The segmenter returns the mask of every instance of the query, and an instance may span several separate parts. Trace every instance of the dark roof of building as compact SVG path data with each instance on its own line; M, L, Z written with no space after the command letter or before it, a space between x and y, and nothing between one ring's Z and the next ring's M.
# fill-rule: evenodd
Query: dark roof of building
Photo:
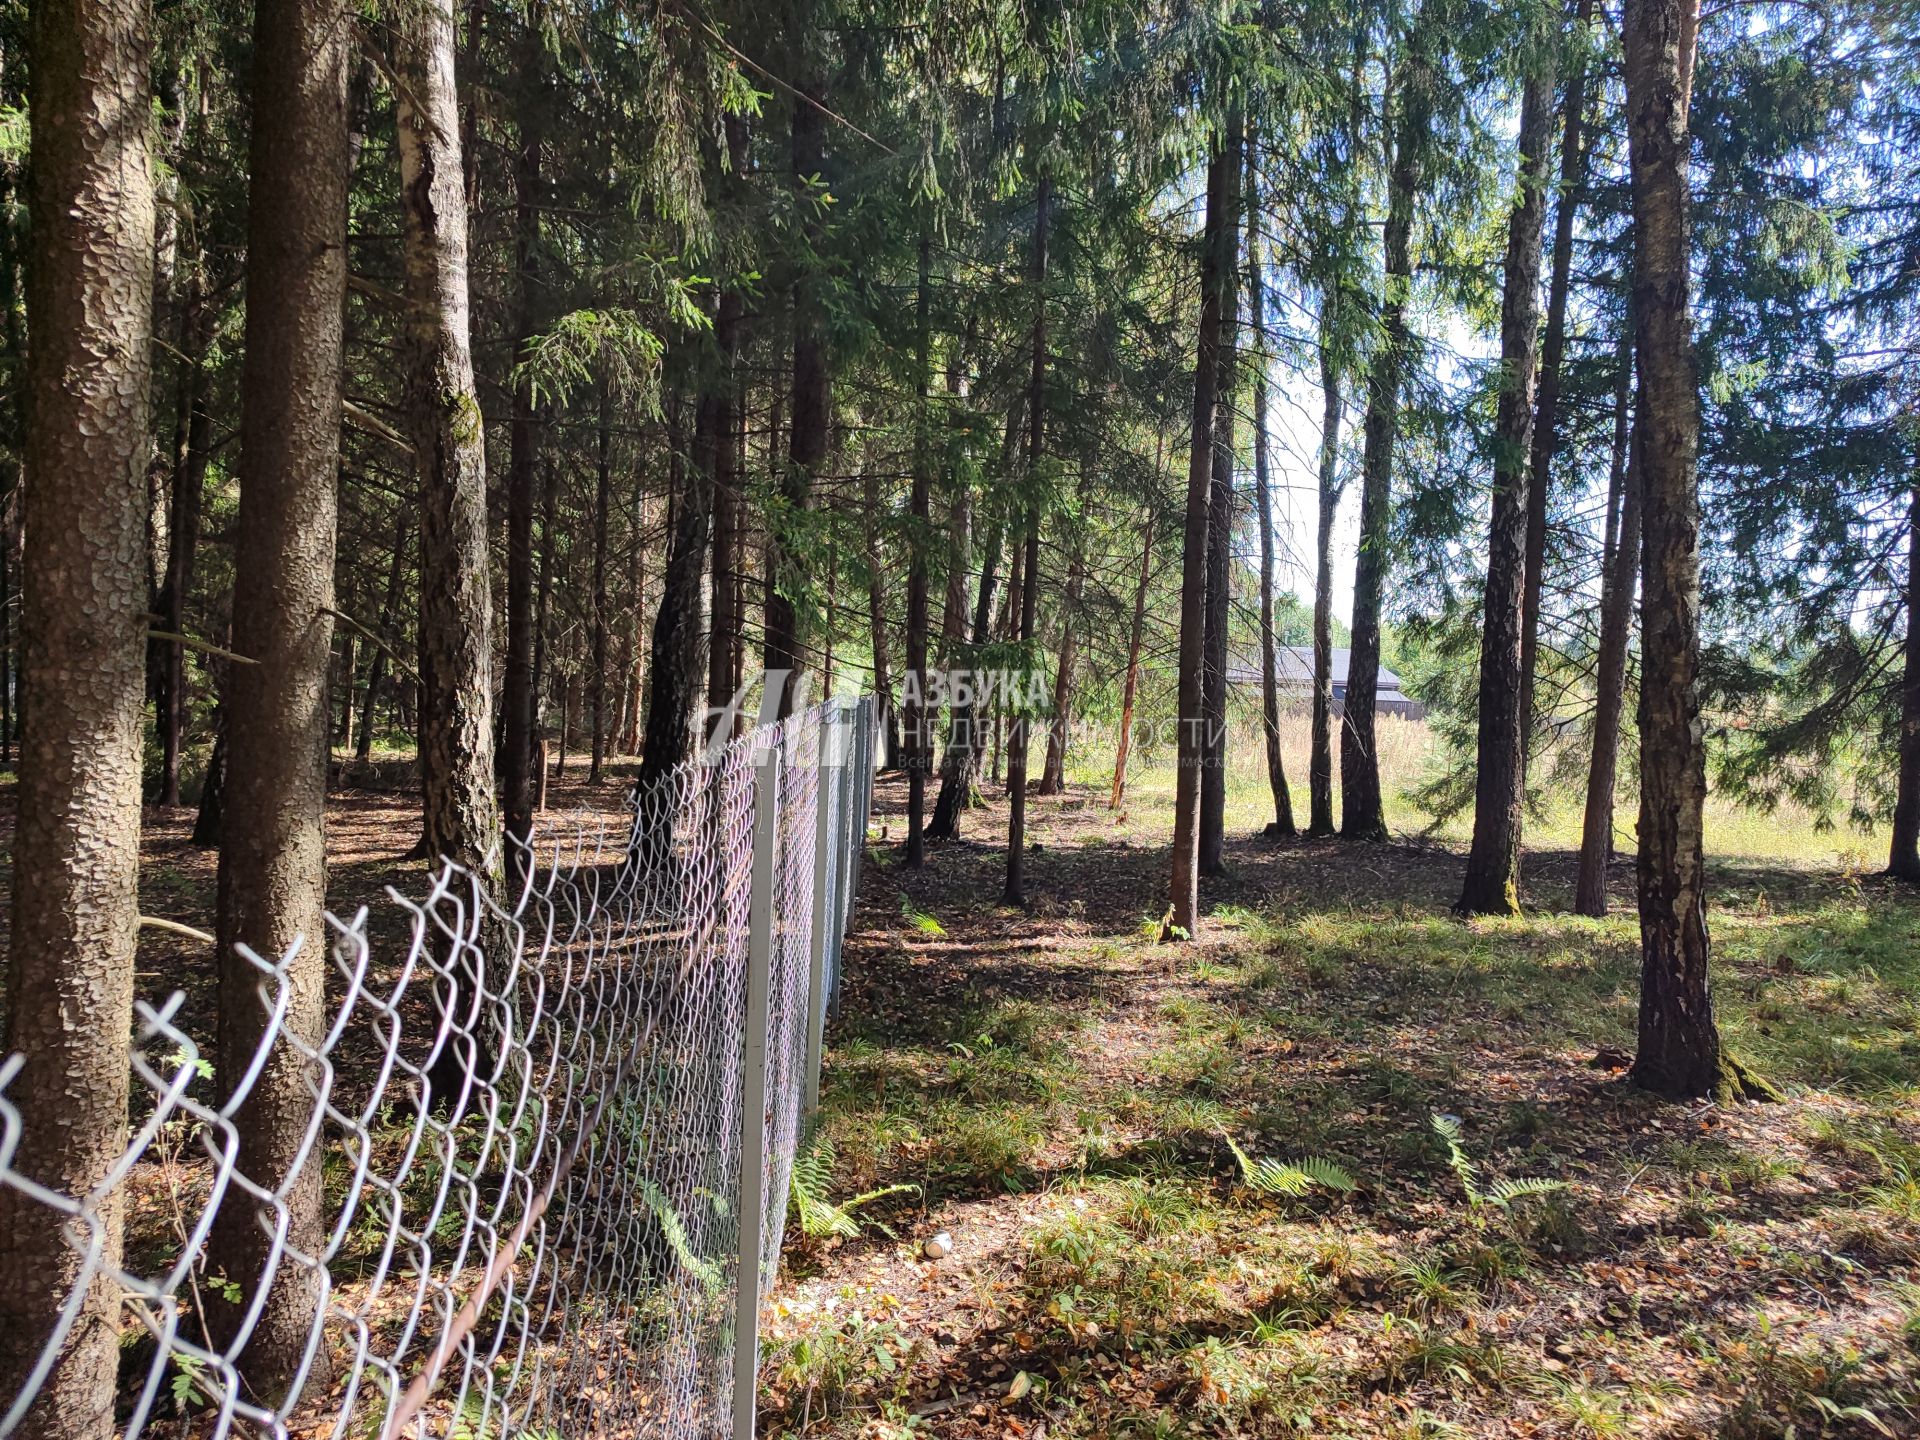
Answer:
M1277 681L1283 687L1293 689L1310 687L1313 679L1313 656L1311 646L1277 645L1275 651ZM1347 683L1351 652L1350 648L1336 647L1331 650L1329 665L1332 684L1336 690L1343 690ZM1397 701L1406 698L1401 692L1401 678L1384 665L1380 665L1378 677L1378 698L1383 701ZM1249 660L1232 663L1229 668L1229 679L1234 683L1261 683L1260 670Z

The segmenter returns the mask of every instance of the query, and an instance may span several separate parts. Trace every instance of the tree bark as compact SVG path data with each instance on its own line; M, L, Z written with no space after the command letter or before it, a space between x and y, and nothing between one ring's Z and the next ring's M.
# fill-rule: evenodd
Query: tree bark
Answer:
M1523 620L1526 592L1529 467L1538 346L1540 272L1546 192L1546 163L1554 87L1549 60L1537 60L1524 86L1519 133L1518 191L1510 217L1503 296L1501 373L1494 432L1494 470L1480 668L1475 821L1462 892L1455 908L1458 914L1510 915L1519 913L1520 850L1525 788L1525 755L1528 720L1524 707Z
M659 605L654 620L649 668L649 698L638 786L647 791L664 781L687 757L693 737L696 699L700 693L699 592L710 529L714 495L711 455L703 460L698 452L712 448L705 429L714 422L710 411L705 422L696 416L695 463L676 467L683 478L674 512ZM640 838L652 854L661 854L672 836L662 833Z
M1220 369L1213 431L1204 648L1205 759L1201 773L1199 874L1210 877L1224 874L1228 630L1231 616L1232 540L1238 392L1239 272L1239 228L1242 218L1241 189L1244 130L1238 117L1229 121L1227 137L1226 210L1222 240L1222 304L1218 361Z
M960 464L962 439L952 427L951 411L944 482L949 491L947 573L941 625L941 653L949 683L964 683L963 666L967 636L966 591L972 541L972 496L966 473ZM960 696L949 691L948 725L941 760L941 786L926 838L938 838L940 802L948 793L952 765L964 759L958 749L965 706ZM977 332L976 322L970 315L964 344L952 355L947 371L948 395L963 400L968 394L967 368Z
M923 219L917 250L916 327L916 403L909 513L906 650L907 669L904 746L909 785L907 838L904 860L908 868L921 868L925 858L925 797L927 773L932 759L932 743L927 705L929 600L928 557L933 459L930 434L932 237L929 222Z
M612 396L604 383L601 387L596 435L596 482L592 545L591 719L589 785L597 785L601 778L607 731L606 697L607 657L611 609L607 578L607 555L611 497Z
M227 817L218 865L219 1017L215 1075L228 1100L263 1046L268 1058L234 1117L240 1172L280 1195L282 1236L262 1224L261 1209L236 1190L219 1210L210 1239L210 1265L245 1290L245 1304L268 1292L239 1364L250 1390L274 1406L287 1405L326 1302L324 1277L281 1256L280 1241L309 1256L323 1252L326 1234L320 1156L306 1150L318 1076L306 1057L324 1035L328 941L322 916L326 891L325 808L329 747L328 680L332 630L347 238L349 14L337 0L261 6L255 22L239 511L235 549L234 648L257 663L230 667ZM268 1028L277 999L239 947L284 964L285 1008L276 1033ZM325 1345L316 1348L304 1382L325 1389L330 1365ZM244 1307L221 1304L216 1326L233 1336Z
M1908 522L1907 626L1904 645L1896 800L1892 823L1888 874L1907 881L1920 881L1920 483L1916 483L1911 493Z
M507 486L506 619L501 735L507 871L516 887L523 881L531 860L528 850L536 795L532 767L537 711L533 657L535 645L534 518L543 430L531 379L522 373L512 386ZM541 3L535 0L520 23L517 60L517 143L514 155L514 275L512 352L517 366L527 363L539 321L540 292L541 166L545 100L542 89Z
M190 293L182 329L190 358L183 377L184 443L176 454L170 500L169 541L161 610L165 627L176 635L186 633L186 604L190 596L201 527L202 500L211 451L211 415L203 357L210 324L196 285ZM160 804L180 805L180 777L189 711L185 646L173 641L166 646L160 717L162 752Z
M645 614L647 523L644 467L634 469L630 524L628 591L629 605L626 626L624 668L628 698L623 724L621 745L624 753L637 756L639 752L644 690ZM736 584L733 595L737 603L738 591ZM738 630L734 631L737 645Z
M1611 856L1616 772L1640 545L1640 477L1638 460L1631 454L1629 404L1632 376L1631 347L1623 344L1618 382L1608 522L1611 533L1601 604L1601 624L1596 665L1595 713L1574 907L1578 914L1599 917L1608 913L1607 866Z
M708 705L719 715L730 716L733 727L739 724L737 707L732 706L732 648L738 642L739 614L736 608L730 558L721 559L722 544L732 547L733 537L719 533L722 513L729 528L742 516L737 429L740 419L736 372L744 310L743 298L738 290L728 286L716 301L714 370L703 383L697 406L691 468L698 473L712 523L713 574L711 579L707 685ZM727 735L714 734L701 737L709 743L723 743L733 737L731 729Z
M1262 714L1269 784L1276 813L1269 833L1291 838L1297 830L1282 754L1279 715L1276 639L1273 621L1275 562L1267 406L1269 358L1266 334L1264 279L1259 239L1262 212L1258 182L1257 145L1250 145L1247 166L1248 210L1248 267L1251 321L1255 350L1253 398L1254 416L1256 509L1260 535L1261 572L1259 641L1261 649Z
M1206 761L1205 649L1215 412L1220 368L1219 355L1228 271L1233 263L1224 237L1231 234L1228 144L1224 135L1215 138L1208 164L1202 264L1187 491L1182 546L1182 577L1178 667L1177 764L1169 911L1162 927L1162 939L1191 938L1197 925L1199 859L1201 770Z
M447 0L431 0L395 29L396 115L402 181L408 322L406 328L407 410L421 492L422 772L424 823L420 854L454 860L477 875L491 874L498 823L492 768L491 610L483 424L471 361L467 223L454 66L454 20Z
M1026 566L1028 549L1022 538L1022 524L1017 514L1007 522L1011 553L1008 583L997 628L1000 639L1009 644L1018 639L1021 606L1026 587ZM993 691L993 749L990 779L995 784L1001 783L1007 724L1008 702L1004 685L999 685Z
M873 665L873 688L879 705L883 743L882 768L892 770L900 767L900 741L886 621L885 573L880 544L881 493L879 472L870 465L863 467L862 482L863 515L862 526L867 576L868 622Z
M355 724L358 671L358 636L349 631L343 642L338 664L340 699L340 713L334 736L334 743L344 750L351 751L355 743L354 722Z
M1047 747L1042 776L1037 792L1042 795L1060 794L1064 788L1064 762L1070 727L1077 658L1078 632L1075 628L1085 575L1085 561L1077 552L1071 561L1061 608L1061 630Z
M821 91L811 38L804 31L806 5L796 5L790 20L790 53L799 65L790 120L791 172L801 216L802 243L807 255L794 282L792 295L793 361L789 462L782 478L782 498L791 511L803 510L828 452L831 399L831 381L826 350L824 306L816 266L822 231L815 187L822 182L825 160L825 118L816 102ZM791 598L793 560L777 523L768 532L764 656L768 682L779 686L777 715L786 716L798 687L801 658L798 619Z
M955 699L948 742L942 757L942 781L928 829L928 840L958 839L960 814L968 807L983 745L981 707L976 688L978 675L970 670L967 676L967 693ZM971 644L976 653L989 639L993 598L1002 545L1002 525L993 524L984 553L971 630Z
M737 587L734 566L737 549L736 534L742 519L737 474L726 487L716 487L710 572L708 680L707 685L707 707L714 713L729 713L733 690L733 652L738 643L741 618L735 609Z
M399 610L411 516L403 504L397 508L393 552L378 631L387 644L392 644ZM373 647L363 705L356 759L363 764L370 762L374 734L377 697L386 671L387 653L384 645Z
M707 706L712 713L737 717L737 708L731 704L736 688L736 657L740 649L743 617L739 608L738 558L744 514L737 430L743 423L735 365L739 316L743 307L740 295L729 288L720 298L715 329L723 375L715 379L725 406L713 499L712 556L710 568Z
M25 408L24 385L14 385L0 399L0 440L14 462L7 465L0 496L0 764L13 761L20 731L19 678L15 601L21 574L20 556L23 467L17 460L24 454ZM25 357L25 328L21 302L25 250L32 241L15 226L0 227L0 331L9 357ZM26 179L23 174L9 173L0 178L0 201L13 205Z
M1640 701L1641 801L1638 881L1642 944L1639 1046L1631 1076L1640 1087L1677 1099L1741 1089L1728 1082L1710 995L1703 829L1705 775L1698 679L1699 609L1698 392L1689 313L1688 120L1699 0L1629 0L1623 23L1629 152L1634 222L1634 313L1640 398L1638 416L1645 582Z
M1333 343L1333 298L1323 294L1320 315L1319 371L1324 402L1318 462L1315 581L1312 640L1313 667L1309 772L1310 812L1308 835L1319 837L1335 834L1332 795L1333 766L1332 737L1332 538L1344 484L1340 478L1338 447L1344 406L1343 379Z
M535 606L531 686L535 711L534 734L536 738L547 734L550 729L548 714L552 684L549 658L549 625L555 576L559 481L554 464L550 460L541 467L541 520ZM673 442L670 429L670 448Z
M154 217L149 80L150 14L145 0L42 0L29 8L31 114L28 306L35 328L27 355L22 670L31 710L21 746L4 1051L25 1056L8 1097L30 1120L10 1161L20 1176L67 1196L86 1196L121 1155L126 1137L137 902L147 611L147 459ZM54 1211L6 1187L0 1203L0 1395L17 1396L85 1268ZM119 1289L103 1276L88 1283L71 1331L15 1435L39 1440L104 1440L113 1435L120 1310ZM108 1272L121 1258L122 1202L117 1188L96 1214Z
M1559 403L1566 338L1575 220L1583 195L1587 157L1583 134L1586 83L1584 31L1591 17L1593 0L1577 0L1570 49L1573 59L1563 88L1560 174L1546 321L1531 442L1531 469L1528 492L1525 585L1522 622L1522 712L1526 750L1530 752L1540 728L1535 715L1540 621L1552 463L1559 436Z
M197 848L217 848L221 843L224 826L224 800L227 766L226 722L223 709L216 709L213 735L190 841Z
M1123 687L1122 709L1109 804L1109 809L1118 809L1124 797L1125 784L1144 636L1147 595L1151 576L1154 518L1150 510L1144 529L1139 580L1136 589L1129 634L1128 656ZM1158 459L1155 474L1159 473Z
M1392 472L1398 408L1408 346L1406 310L1411 284L1410 244L1416 191L1421 183L1419 156L1430 108L1427 63L1417 56L1408 60L1399 79L1399 113L1395 126L1383 243L1384 301L1381 311L1382 342L1369 370L1362 460L1360 533L1356 562L1350 656L1340 749L1342 834L1354 839L1383 842L1387 836L1376 739L1382 603L1388 566L1392 507Z
M1027 478L1031 489L1045 454L1045 401L1048 331L1046 302L1053 189L1052 172L1043 165L1038 176L1031 270L1033 308L1030 375L1026 405L1028 424ZM1030 728L1028 711L1024 703L1014 716L1009 742L1008 778L1009 812L1007 867L1003 901L1011 906L1024 906L1025 825ZM1020 598L1019 637L1027 664L1031 663L1037 608L1040 515L1037 501L1029 501L1026 507L1024 577Z

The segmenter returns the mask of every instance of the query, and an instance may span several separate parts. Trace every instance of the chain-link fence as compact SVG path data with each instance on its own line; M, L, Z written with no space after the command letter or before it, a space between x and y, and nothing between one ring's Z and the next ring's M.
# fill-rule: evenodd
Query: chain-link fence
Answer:
M214 1076L180 1019L181 997L138 1009L130 1138L120 1161L90 1195L51 1194L12 1168L20 1136L37 1122L8 1103L4 1090L25 1056L0 1068L0 1184L58 1213L81 1270L50 1336L0 1338L40 1349L20 1394L0 1396L0 1438L22 1425L52 1370L101 1311L117 1320L121 1355L112 1429L124 1435L429 1436L474 1439L752 1435L759 1309L776 1270L795 1150L817 1087L823 1017L833 993L871 797L873 703L821 705L753 732L635 796L631 831L553 829L508 862L506 884L445 864L422 896L327 921L331 942L323 1029L302 1035L286 1019L294 957L255 958L266 1036L246 1076ZM248 1094L267 1065L301 1067L309 1096L296 1159L282 1175L248 1174L241 1160ZM226 1274L218 1236L237 1211L257 1227L258 1273ZM255 1360L271 1344L279 1369Z

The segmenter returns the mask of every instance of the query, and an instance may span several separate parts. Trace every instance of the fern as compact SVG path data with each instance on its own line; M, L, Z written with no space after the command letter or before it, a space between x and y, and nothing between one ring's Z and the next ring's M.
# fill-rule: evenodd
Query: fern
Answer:
M1322 1157L1312 1156L1289 1162L1282 1162L1269 1159L1253 1160L1224 1130L1222 1136L1238 1162L1244 1183L1248 1188L1262 1193L1289 1198L1303 1197L1317 1188L1344 1194L1353 1192L1358 1186L1350 1173L1337 1164Z
M1458 1117L1435 1112L1431 1117L1432 1128L1440 1135L1448 1150L1448 1161L1470 1202L1477 1208L1483 1198L1479 1189L1474 1165L1466 1154L1462 1144L1462 1128Z
M1565 1181L1534 1177L1530 1178L1503 1179L1496 1182L1487 1193L1487 1201L1508 1209L1515 1200L1531 1197L1540 1197L1565 1191L1567 1186Z
M861 1224L851 1212L883 1198L902 1193L919 1193L920 1187L912 1184L888 1185L836 1203L827 1200L836 1156L831 1140L817 1136L794 1157L789 1191L803 1233L814 1240L835 1237L855 1240L861 1233ZM871 1222L891 1238L894 1232L881 1221Z
M640 1187L641 1194L659 1225L663 1237L678 1263L698 1280L710 1298L718 1297L726 1282L718 1264L695 1253L682 1220L662 1190L653 1181L643 1181Z
M1446 1145L1449 1165L1460 1182L1472 1213L1478 1215L1487 1204L1508 1212L1517 1200L1563 1192L1568 1188L1566 1182L1547 1178L1511 1178L1498 1180L1489 1188L1483 1190L1479 1183L1475 1166L1464 1150L1462 1125L1457 1117L1442 1113L1433 1113L1430 1124Z

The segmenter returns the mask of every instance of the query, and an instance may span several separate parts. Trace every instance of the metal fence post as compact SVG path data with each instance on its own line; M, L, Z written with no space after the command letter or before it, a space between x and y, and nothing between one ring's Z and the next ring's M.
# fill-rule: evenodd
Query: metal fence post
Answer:
M765 1228L766 1142L768 1099L768 1046L779 833L779 792L784 745L768 744L755 757L754 827L749 908L747 987L743 1057L744 1067L741 1123L738 1250L734 1336L733 1425L734 1440L753 1440L757 1397L759 1318L763 1274L761 1252Z
M874 737L877 702L870 698L862 700L858 723L856 749L857 767L854 779L856 788L850 827L854 862L850 865L846 912L849 917L856 897L861 859L864 853L873 784Z
M857 701L847 710L845 742L842 749L843 763L835 783L840 805L839 823L834 839L838 860L834 901L835 945L834 995L837 1000L845 936L848 928L851 876L859 861L859 851L855 835L860 724L865 702Z
M830 701L820 711L820 738L818 747L812 913L809 953L806 1053L802 1114L809 1117L818 1107L827 1000L829 948L837 924L833 911L838 883L836 859L841 739L844 732L839 704Z

